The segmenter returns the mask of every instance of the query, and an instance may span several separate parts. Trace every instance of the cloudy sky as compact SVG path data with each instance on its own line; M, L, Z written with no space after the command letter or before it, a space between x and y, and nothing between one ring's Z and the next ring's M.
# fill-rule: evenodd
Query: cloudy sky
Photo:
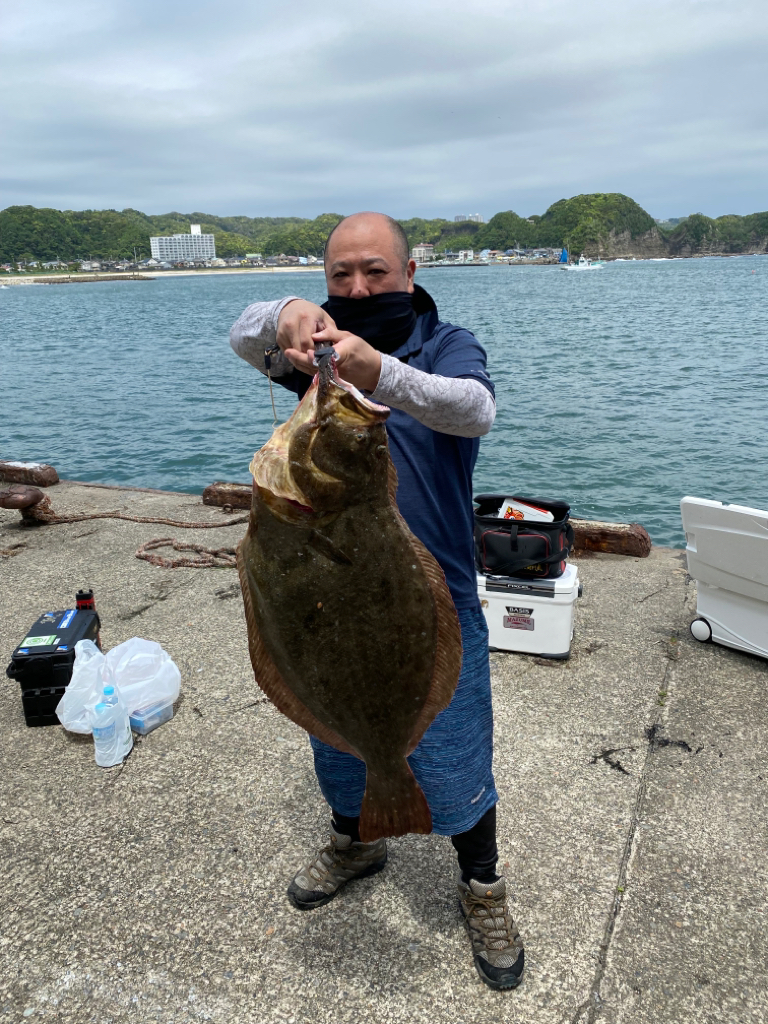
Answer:
M209 0L133 0L129 3L38 0L4 7L0 30L4 86L0 95L0 208L17 203L73 209L134 207L150 213L206 211L223 215L314 215L373 207L401 217L514 210L523 215L540 212L559 198L596 190L626 192L657 218L701 211L711 216L768 209L768 0L391 0L377 4L312 0L216 2Z

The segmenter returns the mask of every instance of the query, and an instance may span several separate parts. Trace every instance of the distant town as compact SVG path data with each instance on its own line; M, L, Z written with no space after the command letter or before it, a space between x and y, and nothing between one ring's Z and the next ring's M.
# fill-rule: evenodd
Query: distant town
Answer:
M462 249L455 252L449 250L436 252L433 243L419 243L412 248L411 256L419 266L438 265L501 263L539 261L558 262L562 248L512 248L504 250L483 248L477 251L470 249Z
M310 254L303 256L281 254L264 258L261 253L252 253L224 259L216 256L215 235L202 233L200 224L190 224L190 234L183 233L150 237L150 256L142 259L136 253L134 260L83 259L79 260L58 259L46 261L33 260L2 264L1 269L6 272L74 271L87 273L102 272L160 271L179 269L201 269L322 265L322 259ZM502 263L517 261L557 261L561 248L515 248L503 250L485 248L477 251L470 249L436 251L436 245L426 242L420 242L412 247L410 255L418 265L440 265ZM454 222L486 223L478 213L454 216Z
M343 215L325 212L314 218L223 216L198 212L148 215L134 209L66 211L26 206L0 210L0 265L5 279L30 280L85 280L90 273L100 280L124 276L147 277L147 271L186 273L243 269L272 270L282 268L313 271L322 264L325 239ZM413 217L399 220L407 237L411 255L420 267L558 262L563 246L571 258L616 259L679 258L768 252L768 212L710 218L696 212L685 217L654 218L629 197L618 193L590 193L556 201L541 215L520 216L512 210L499 211L488 219L479 213L460 213L449 219Z
M9 263L2 265L2 270L25 272L34 271L127 272L139 270L154 270L256 267L302 265L309 265L321 262L313 255L299 257L282 255L263 259L261 253L248 253L244 257L216 258L214 234L202 234L200 225L192 224L190 233L150 237L150 256L142 259L137 255L134 260L87 259L71 261L60 259L49 261L23 261L15 266Z

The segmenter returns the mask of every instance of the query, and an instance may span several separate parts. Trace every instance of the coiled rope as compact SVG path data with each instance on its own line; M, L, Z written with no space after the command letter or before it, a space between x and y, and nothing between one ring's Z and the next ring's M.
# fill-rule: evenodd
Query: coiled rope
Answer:
M156 566L166 568L190 567L199 568L236 568L236 549L231 547L209 548L194 543L183 543L172 538L157 538L146 542L137 549L135 556ZM59 514L54 510L48 497L44 495L40 500L25 508L19 509L25 526L66 524L98 519L117 519L130 522L159 524L188 529L207 529L222 528L247 522L247 515L216 523L204 523L175 520L163 517L146 517L130 515L117 511L89 513ZM184 556L180 558L172 558L150 553L159 548L168 546L177 551L188 551L196 553L199 557ZM231 506L224 506L225 511L231 510Z

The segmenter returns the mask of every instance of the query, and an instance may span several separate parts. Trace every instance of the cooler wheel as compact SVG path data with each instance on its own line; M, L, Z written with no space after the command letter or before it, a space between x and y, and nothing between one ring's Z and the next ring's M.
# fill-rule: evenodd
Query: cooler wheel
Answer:
M703 643L709 642L712 637L712 631L708 621L702 618L697 618L690 624L690 632L695 639Z

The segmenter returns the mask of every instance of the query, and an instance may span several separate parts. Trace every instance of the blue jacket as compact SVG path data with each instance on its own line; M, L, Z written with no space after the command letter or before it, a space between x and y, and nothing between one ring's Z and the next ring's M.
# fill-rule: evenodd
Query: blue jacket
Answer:
M434 432L403 411L393 408L386 425L391 456L398 474L397 502L401 513L412 531L425 545L443 568L456 608L478 608L473 533L472 475L479 449L479 440ZM476 379L494 395L493 385L487 373L485 350L470 331L439 320L436 304L425 290L416 285L413 304L417 314L416 327L406 343L391 355L421 371L449 377ZM302 398L312 381L309 375L296 371L274 379Z

